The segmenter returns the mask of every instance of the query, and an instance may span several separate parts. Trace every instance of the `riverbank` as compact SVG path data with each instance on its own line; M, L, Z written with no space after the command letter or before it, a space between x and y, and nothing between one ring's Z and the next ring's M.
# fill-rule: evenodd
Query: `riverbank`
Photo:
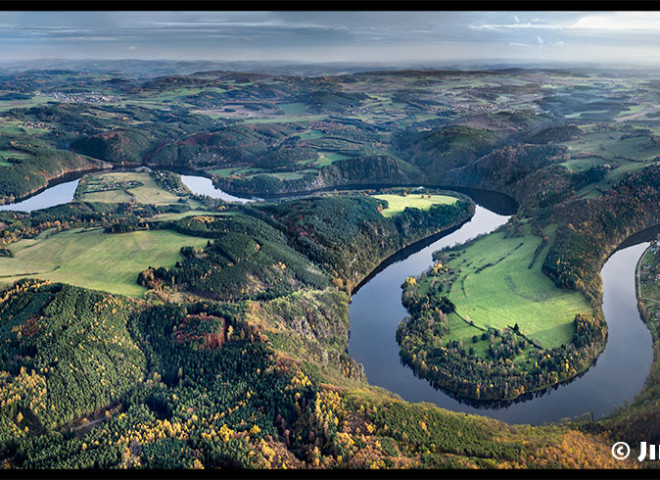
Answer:
M641 319L651 335L653 344L653 360L647 377L641 390L630 405L620 408L609 418L602 422L604 426L613 430L617 437L629 442L660 442L660 406L657 401L660 396L660 284L657 276L660 271L660 259L657 253L657 246L653 242L644 251L635 266L635 290L638 308Z
M422 376L461 395L479 400L512 400L528 392L538 391L576 376L588 368L605 346L606 327L580 292L560 289L542 272L541 265L553 236L553 228L538 233L527 224L514 219L493 233L462 245L436 253L434 266L417 277L411 277L404 283L403 302L412 316L398 327L397 332L402 358Z
M54 174L42 174L45 182L38 186L27 190L19 196L11 195L0 196L0 206L22 202L42 193L49 188L81 178L85 174L112 169L113 165L107 162L98 161L101 165L87 166L83 166L75 168L69 168L63 169Z
M418 251L408 252L408 256L398 259L364 285L354 294L350 309L351 332L349 353L364 366L369 383L394 392L409 402L430 402L447 409L466 413L482 415L512 423L527 423L537 425L569 418L584 417L598 419L611 414L616 407L632 401L642 388L651 362L651 343L649 334L642 321L637 325L634 320L638 316L634 291L633 267L644 245L621 248L606 259L601 272L603 280L603 312L608 325L609 337L604 349L594 364L571 380L533 393L526 393L513 401L491 401L467 399L445 389L432 386L428 381L419 377L400 360L399 347L394 337L397 325L408 314L400 302L401 284L409 275L415 275L433 265L432 253L447 246L462 244L469 239L493 230L507 221L507 217L500 217L478 205L475 217L463 227Z

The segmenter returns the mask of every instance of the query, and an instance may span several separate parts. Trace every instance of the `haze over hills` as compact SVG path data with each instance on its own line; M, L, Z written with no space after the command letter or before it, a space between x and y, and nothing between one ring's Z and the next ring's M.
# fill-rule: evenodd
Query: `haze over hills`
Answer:
M655 464L616 456L615 442L660 442L660 260L660 68L642 66L653 57L660 16L635 13L505 12L169 12L7 12L0 15L0 45L13 45L0 62L0 465L13 471L52 469L484 469L647 468Z
M593 73L606 69L613 75L634 75L638 72L648 73L660 69L653 64L645 65L609 64L582 62L577 65L572 62L515 62L505 59L495 59L487 61L466 59L460 62L454 61L398 62L394 64L386 62L327 62L321 61L313 63L284 61L221 61L201 60L193 61L171 60L129 59L117 60L72 59L0 60L0 73L19 72L29 70L65 70L116 74L135 79L146 78L169 75L184 75L207 71L228 71L257 73L275 75L312 76L339 75L366 72L391 71L437 71L481 71L527 69L534 70L569 70L575 72Z

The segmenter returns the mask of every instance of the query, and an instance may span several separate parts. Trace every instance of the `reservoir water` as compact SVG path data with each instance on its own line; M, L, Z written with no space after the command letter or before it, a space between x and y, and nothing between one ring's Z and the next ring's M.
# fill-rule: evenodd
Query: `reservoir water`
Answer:
M0 211L4 210L13 211L25 211L29 212L35 210L51 207L57 205L64 204L72 201L80 179L78 179L51 186L39 193L24 200L10 204L4 205L0 205Z
M446 390L435 388L426 380L416 376L412 369L401 362L395 334L398 323L408 314L401 302L401 285L407 276L416 276L433 264L431 253L446 246L456 245L481 234L490 232L507 221L508 217L494 213L482 205L478 205L474 217L459 229L436 241L392 262L367 281L354 293L350 307L350 326L349 354L364 365L369 383L383 387L412 402L426 401L451 410L483 415L513 423L543 424L586 414L599 418L612 412L615 407L631 401L642 388L652 361L652 342L651 335L639 316L635 294L634 273L636 262L649 244L644 242L618 250L606 262L601 272L603 280L603 309L609 330L606 348L589 370L568 383L524 396L512 402L481 402L463 399Z
M643 386L652 361L652 339L638 312L635 295L634 272L636 263L650 241L660 230L659 226L631 237L606 261L601 273L603 282L603 309L609 330L606 348L591 368L582 375L565 384L522 397L514 402L487 403L464 400L447 391L432 387L429 382L416 376L412 370L401 362L395 335L397 324L408 314L401 303L401 285L407 276L416 276L433 264L431 253L443 247L464 242L478 235L492 231L504 223L515 210L502 195L460 189L475 200L477 207L474 217L460 227L443 236L418 243L395 254L372 273L354 293L350 307L351 336L349 343L349 353L364 366L369 383L384 387L411 402L427 401L451 410L484 415L513 423L539 424L589 414L599 418L612 412L615 407L631 401ZM27 199L13 204L0 206L0 210L31 211L71 202L79 181L75 179L54 185ZM230 201L248 202L256 200L233 196L214 187L209 178L193 175L182 175L182 181L194 193Z
M251 198L244 198L231 195L215 187L210 179L206 177L195 175L188 175L182 174L181 179L185 186L194 193L200 195L206 195L213 198L218 198L228 202L235 202L246 203L255 201L257 199Z

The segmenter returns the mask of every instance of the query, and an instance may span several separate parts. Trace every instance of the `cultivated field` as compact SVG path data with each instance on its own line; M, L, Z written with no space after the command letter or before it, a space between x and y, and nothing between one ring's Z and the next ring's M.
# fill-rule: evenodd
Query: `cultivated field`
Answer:
M80 183L76 196L79 201L118 203L137 203L157 205L162 205L176 203L180 198L159 187L149 173L135 172L114 172L86 175ZM134 187L130 186L130 182L138 182L143 185Z

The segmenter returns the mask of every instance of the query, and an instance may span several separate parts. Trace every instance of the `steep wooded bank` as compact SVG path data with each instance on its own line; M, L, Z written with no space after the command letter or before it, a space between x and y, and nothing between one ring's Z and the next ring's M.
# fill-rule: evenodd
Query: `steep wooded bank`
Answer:
M275 351L267 334L242 320L242 306L230 303L154 304L123 299L78 288L28 281L3 292L0 305L5 321L0 334L7 350L0 359L2 389L0 451L5 467L40 468L228 468L507 467L609 467L633 466L632 462L615 462L609 453L610 439L606 434L588 435L565 426L537 427L511 426L481 417L453 413L425 404L414 405L368 389L327 385L309 364ZM127 365L117 371L117 359Z

